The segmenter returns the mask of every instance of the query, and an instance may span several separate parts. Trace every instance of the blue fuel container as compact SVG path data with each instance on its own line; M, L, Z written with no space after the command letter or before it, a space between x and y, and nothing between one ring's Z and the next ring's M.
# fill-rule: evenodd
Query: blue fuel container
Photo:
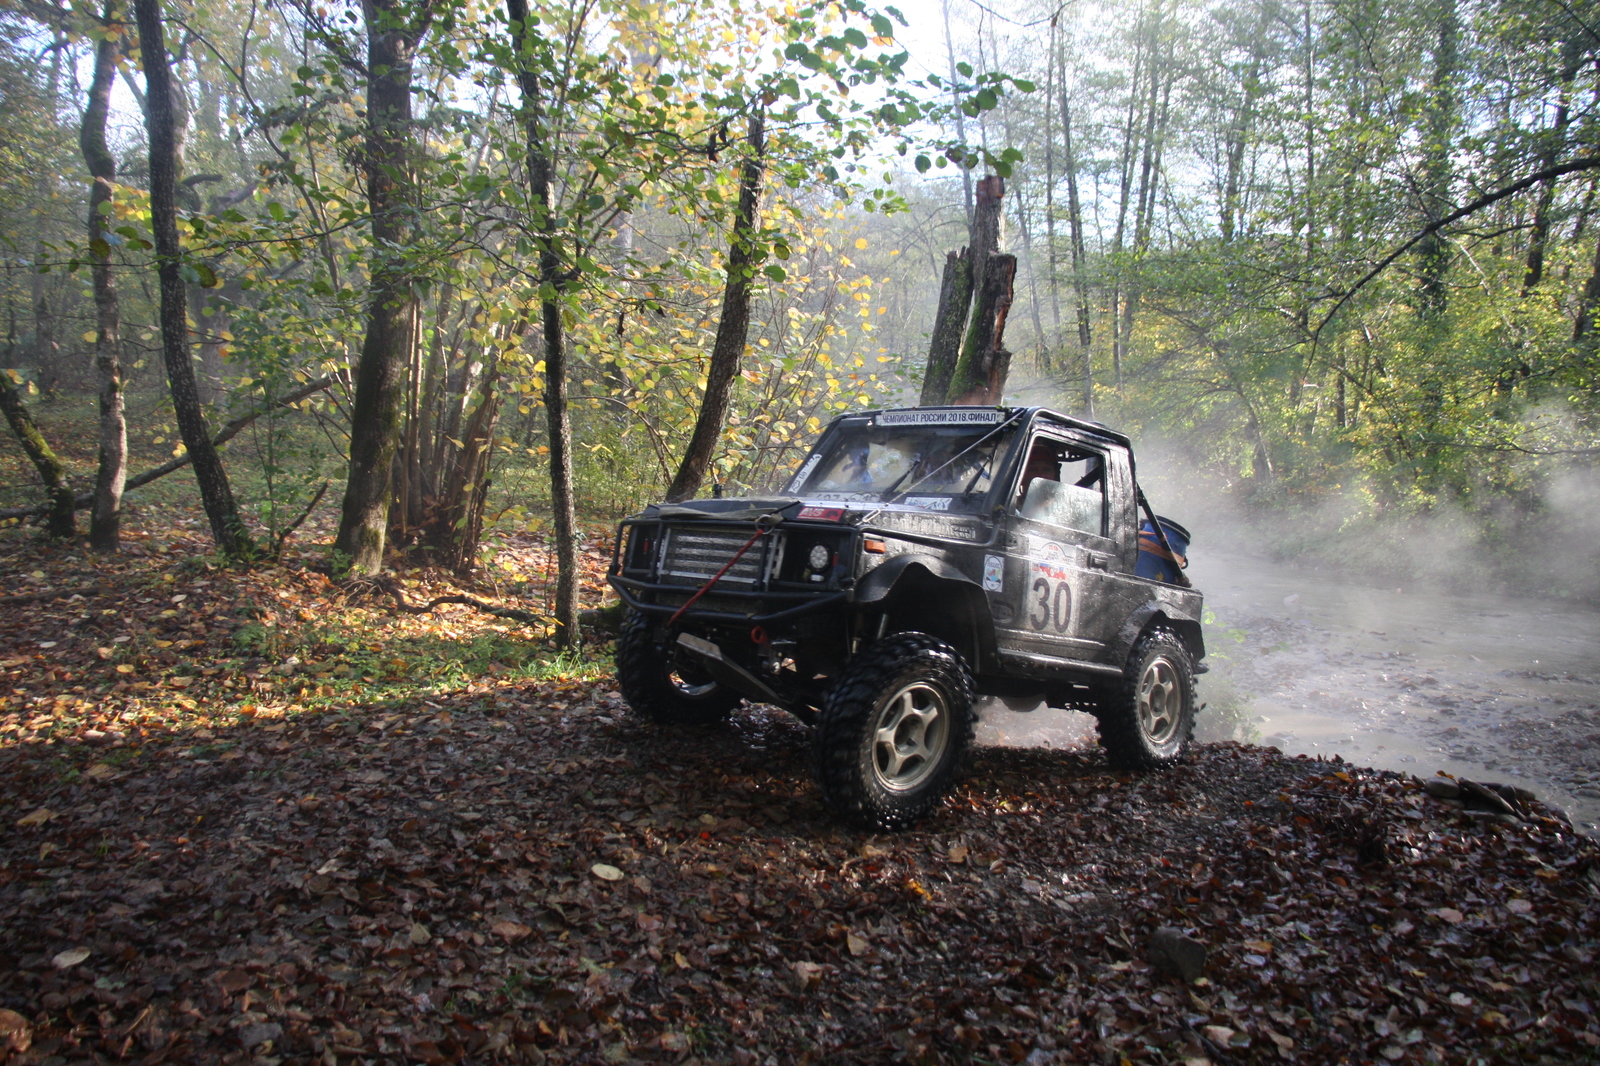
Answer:
M1143 521L1140 528L1139 549L1135 572L1136 576L1177 584L1180 570L1187 566L1187 554L1191 536L1185 528L1170 519L1158 515L1157 517L1176 556L1170 555L1162 545L1155 529L1148 519Z

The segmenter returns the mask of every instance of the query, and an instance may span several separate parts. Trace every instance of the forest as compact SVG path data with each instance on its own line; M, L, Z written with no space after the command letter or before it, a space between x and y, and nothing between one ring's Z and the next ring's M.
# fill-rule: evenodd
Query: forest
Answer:
M0 1064L1592 1062L1600 1037L1600 848L1548 790L1511 766L1568 769L1563 787L1600 799L1600 722L1582 643L1600 594L1600 14L1591 0L0 0ZM782 486L831 419L875 405L1039 404L1127 431L1155 504L1195 528L1195 553L1246 547L1255 566L1205 614L1199 741L1181 762L1125 773L1092 746L1008 737L987 719L962 770L923 823L870 833L833 817L818 798L815 728L769 705L669 727L629 711L612 669L627 627L606 606L617 519L645 505ZM1362 604L1360 648L1336 645L1283 575L1309 565L1407 577ZM1299 707L1367 732L1373 767L1290 744L1288 717L1264 737L1250 699L1292 682ZM1412 574L1543 598L1479 621L1501 659L1447 647L1449 612L1486 599L1412 597ZM1504 767L1517 785L1469 781L1476 743L1519 749ZM1407 728L1439 770L1399 753Z
M1003 179L1001 245L1017 259L1004 403L1042 403L1122 427L1169 457L1159 477L1285 552L1410 563L1434 551L1535 591L1590 596L1596 488L1594 301L1600 297L1595 29L1587 7L1553 3L1127 3L992 10L958 3L876 11L861 5L594 4L549 9L412 1L336 9L296 2L152 7L12 0L2 22L7 407L63 454L33 471L8 440L7 518L36 520L50 495L65 529L69 494L89 513L93 542L114 548L122 485L191 460L218 545L229 554L269 551L312 505L339 511L338 564L374 573L386 547L465 571L482 562L484 529L553 531L570 576L578 517L604 523L665 492L770 486L836 412L919 396L946 254L975 243L974 186ZM151 65L140 42L160 30L168 62Z

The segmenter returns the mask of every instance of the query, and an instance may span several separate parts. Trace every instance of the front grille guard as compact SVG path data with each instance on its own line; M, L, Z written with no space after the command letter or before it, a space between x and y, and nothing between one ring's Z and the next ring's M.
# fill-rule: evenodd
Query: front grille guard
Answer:
M763 625L785 620L850 601L854 593L849 588L819 597L814 590L788 591L754 588L738 588L719 582L713 591L719 600L739 600L759 604L788 604L777 609L756 614L690 608L686 615L700 621L719 622L746 625ZM643 597L679 596L692 591L695 586L627 577L622 574L622 556L628 530L638 525L651 524L665 532L670 528L661 523L626 520L618 525L607 581L627 606L642 614L667 618L679 611L681 604L660 604L651 602ZM771 581L770 572L760 583Z

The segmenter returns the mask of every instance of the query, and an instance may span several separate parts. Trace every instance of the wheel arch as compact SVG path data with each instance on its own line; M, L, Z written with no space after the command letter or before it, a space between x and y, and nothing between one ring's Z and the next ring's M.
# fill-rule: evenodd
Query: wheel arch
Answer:
M1156 627L1165 627L1177 633L1191 657L1193 664L1198 667L1205 654L1202 628L1199 621L1171 616L1158 601L1148 601L1130 615L1119 630L1114 644L1109 650L1109 660L1114 663L1125 663L1138 639Z
M994 625L986 594L976 582L944 561L928 556L908 554L895 557L870 572L859 584L856 600L858 605L887 614L890 630L923 632L940 639L960 653L975 674L990 668L997 658Z

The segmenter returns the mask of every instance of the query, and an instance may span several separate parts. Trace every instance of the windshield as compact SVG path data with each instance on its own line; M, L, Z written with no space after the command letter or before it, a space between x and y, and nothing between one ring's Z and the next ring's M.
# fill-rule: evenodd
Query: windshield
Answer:
M825 446L811 456L791 484L790 491L808 497L877 502L893 501L940 510L977 505L986 493L1016 429L991 425L876 425L869 419L847 421Z

